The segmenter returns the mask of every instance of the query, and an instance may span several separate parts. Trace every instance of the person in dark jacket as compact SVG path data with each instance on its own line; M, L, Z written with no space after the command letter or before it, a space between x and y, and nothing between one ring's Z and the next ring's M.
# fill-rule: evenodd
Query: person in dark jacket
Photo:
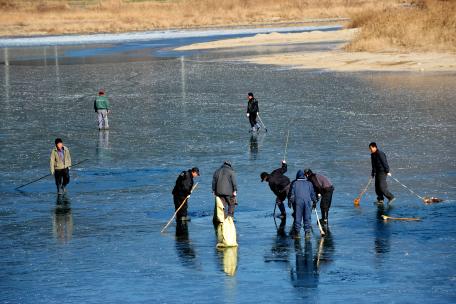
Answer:
M296 180L292 184L290 190L289 196L289 200L295 208L295 216L294 227L291 234L294 238L299 238L302 222L304 219L304 223L305 237L306 239L310 238L311 232L311 207L313 202L314 204L317 200L313 187L312 183L306 179L303 171L299 170L296 175Z
M334 187L329 179L323 175L315 173L313 173L311 169L305 169L304 172L306 178L312 183L314 190L318 197L321 197L320 206L322 217L320 221L322 224L327 226L328 222L328 216L329 210L331 206L332 198ZM312 207L316 209L316 204Z
M394 195L389 192L386 180L387 176L391 176L390 170L385 153L384 153L377 148L377 144L374 142L369 143L369 147L371 154L371 158L372 170L371 175L373 179L375 176L375 189L377 196L377 203L384 203L384 197L388 198L388 203L391 203L395 200Z
M252 132L257 132L260 128L260 127L257 122L257 118L259 111L258 101L255 99L253 93L249 92L251 93L248 93L248 97L247 114L246 114L249 119L250 124L252 129Z
M174 202L176 212L186 198L190 195L194 184L194 178L200 175L199 168L195 167L186 171L182 171L177 178L175 185L172 191ZM191 219L187 216L188 204L188 198L186 202L181 208L176 215L176 219L179 221L186 221Z
M218 169L214 172L212 183L212 190L214 194L220 198L224 206L225 217L229 216L233 217L236 203L237 189L236 175L233 169L230 161L225 161L223 165Z
M261 182L266 181L268 182L269 186L272 191L276 196L276 203L281 213L280 215L281 219L286 217L286 212L284 204L285 199L287 198L290 187L290 179L284 175L287 171L287 165L285 160L283 160L280 168L273 171L269 174L266 172L262 172L260 176Z

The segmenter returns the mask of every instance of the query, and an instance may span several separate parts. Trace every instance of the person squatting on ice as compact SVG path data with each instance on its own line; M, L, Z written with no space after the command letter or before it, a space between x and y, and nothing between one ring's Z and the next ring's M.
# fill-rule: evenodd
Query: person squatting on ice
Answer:
M306 239L310 238L311 232L311 216L312 208L311 210L312 203L316 203L317 199L311 182L307 180L302 170L299 170L296 175L296 180L292 182L289 194L289 203L293 205L295 212L295 216L293 228L290 235L295 238L300 238L300 232L303 220L304 222L305 237Z
M247 114L246 114L249 119L249 120L251 127L251 131L254 132L258 131L260 128L259 124L257 122L257 118L259 111L258 101L255 99L253 93L249 92L251 93L248 93L248 97Z
M201 175L200 174L199 170L196 166L191 169L186 171L182 171L179 175L176 180L175 185L172 191L175 208L176 212L181 205L191 193L194 183L194 178ZM191 219L187 216L188 204L188 198L185 203L177 213L176 216L176 221L188 221Z
M230 161L225 161L223 165L218 169L214 172L212 183L212 190L215 196L219 197L223 204L224 208L225 218L229 216L234 217L234 211L236 203L237 187L236 176L233 168Z
M109 112L110 114L110 104L108 99L103 89L100 89L97 97L94 102L94 109L95 111L98 115L98 129L101 130L105 130L109 129L108 114Z
M384 197L388 198L388 203L392 203L395 199L393 194L389 192L387 182L387 176L391 176L390 170L385 153L379 150L375 142L370 142L369 147L371 154L371 158L372 170L371 175L373 179L375 176L375 191L377 195L377 202L381 205L384 201Z
M312 183L314 190L318 197L322 196L320 202L320 207L322 215L321 222L322 225L328 225L328 216L331 205L334 187L328 178L323 175L317 173L313 173L311 169L305 169L304 172L305 177ZM316 202L315 204L312 209L316 208Z
M70 179L69 170L71 166L71 158L69 149L63 145L62 139L56 137L55 142L55 146L52 150L50 156L50 171L52 175L54 175L58 194L63 194L66 190L65 188L68 183L69 185Z
M276 169L269 174L266 172L262 172L260 176L261 182L266 181L268 182L269 186L272 191L276 196L276 203L281 213L280 218L286 218L286 212L284 204L285 199L288 197L288 193L290 188L290 179L284 175L287 171L287 165L285 160L283 160L280 168Z

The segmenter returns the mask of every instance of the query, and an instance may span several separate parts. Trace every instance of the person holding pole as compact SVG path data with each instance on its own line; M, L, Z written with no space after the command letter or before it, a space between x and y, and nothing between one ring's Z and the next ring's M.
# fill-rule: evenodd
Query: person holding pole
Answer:
M395 200L394 195L389 192L386 180L387 176L391 176L390 170L385 153L379 150L375 142L370 142L369 147L371 154L371 160L372 170L371 175L373 179L375 176L375 191L377 195L377 203L383 204L385 196L388 200L388 204L390 204Z
M94 101L94 109L98 116L98 129L101 130L109 130L108 113L110 113L110 104L108 99L105 93L104 89L100 89L98 95L98 96Z
M63 143L62 138L55 138L55 147L52 149L50 157L50 170L52 175L54 175L58 194L63 194L66 190L66 186L70 181L69 169L71 168L71 160L70 151Z
M249 92L251 93L248 93L248 99L247 112L246 114L249 119L250 124L252 129L251 128L251 132L255 132L259 131L260 127L256 120L259 113L259 109L258 102L254 97L253 93Z
M322 225L327 227L328 223L328 216L331 205L334 187L329 179L325 176L314 172L310 169L305 169L304 172L305 177L312 183L314 190L318 197L321 197L320 203L320 207L322 215L322 217L320 221ZM316 207L316 201L313 206L314 210Z
M285 199L288 197L288 193L290 188L290 179L284 175L287 171L287 164L285 160L283 160L280 168L274 170L270 174L266 172L262 172L260 176L262 182L267 181L271 190L276 196L276 202L275 202L279 209L281 213L279 216L282 219L286 217L286 212L284 204Z
M198 167L194 167L186 171L182 171L177 178L175 185L172 191L175 209L177 213L176 216L177 221L188 221L191 219L187 216L188 204L188 198L186 203L179 209L184 200L190 195L194 184L194 178L201 175L200 174Z

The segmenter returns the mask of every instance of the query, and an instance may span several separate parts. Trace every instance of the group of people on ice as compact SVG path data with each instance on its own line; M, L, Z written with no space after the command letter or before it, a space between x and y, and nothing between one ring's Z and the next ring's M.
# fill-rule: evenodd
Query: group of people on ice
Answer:
M288 200L288 207L293 210L292 214L294 221L290 235L299 239L301 228L304 227L306 239L311 236L311 218L312 210L316 209L317 203L320 202L321 217L320 224L328 230L328 219L333 195L334 187L329 178L310 169L298 170L295 178L292 182L285 174L287 170L287 162L283 160L280 167L270 172L262 172L260 176L261 182L267 182L271 190L276 196L275 204L280 210L279 217L286 218L285 200ZM222 166L213 173L212 190L214 195L223 205L224 218L233 217L236 204L237 190L236 174L230 161L225 161ZM188 207L188 200L194 187L194 178L200 176L200 171L196 166L188 170L181 172L177 178L172 192L177 221L182 222L190 220L187 213ZM54 175L58 193L62 194L66 191L66 187L70 180L69 170L71 166L71 158L69 149L63 143L62 139L57 138L50 157L50 172ZM375 180L375 188L378 203L384 203L384 197L388 198L388 203L392 203L395 198L388 190L386 179L390 172L386 156L383 152L379 150L376 143L372 142L369 147L371 153L372 175ZM98 115L98 130L108 129L108 114L110 110L110 105L104 90L100 90L97 97L94 101L94 109ZM257 119L259 112L258 102L252 93L248 93L247 115L253 132L258 132L260 128Z

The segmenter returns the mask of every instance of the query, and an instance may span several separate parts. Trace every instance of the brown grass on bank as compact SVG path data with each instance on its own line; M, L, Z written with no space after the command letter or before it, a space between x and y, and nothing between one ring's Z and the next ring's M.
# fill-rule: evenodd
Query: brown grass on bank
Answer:
M297 22L315 18L323 18L346 17L351 14L359 14L364 11L383 9L397 5L400 0L249 0L98 0L0 0L0 36L54 34L139 31L168 28L185 28L215 26L259 24L264 23Z
M409 2L397 7L392 7L381 10L375 10L359 12L351 15L351 27L360 27L361 31L350 44L346 46L346 50L353 51L369 51L373 52L386 51L433 51L456 52L456 1L452 0L420 0Z

